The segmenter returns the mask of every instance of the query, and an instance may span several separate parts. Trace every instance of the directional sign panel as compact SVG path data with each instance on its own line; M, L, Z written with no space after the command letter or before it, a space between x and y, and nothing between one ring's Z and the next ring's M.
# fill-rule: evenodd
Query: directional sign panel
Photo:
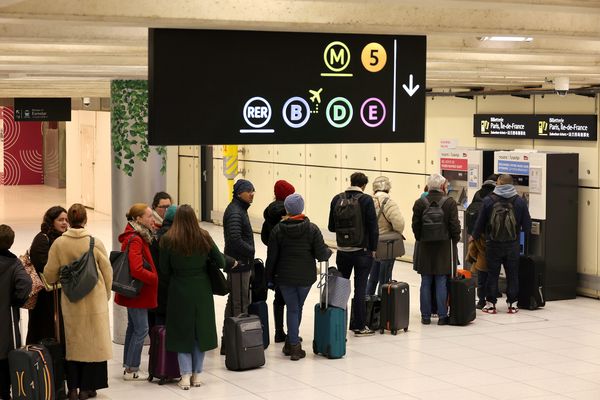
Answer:
M149 142L154 145L314 143L424 142L425 80L426 37L422 36L406 36L205 30L149 29Z

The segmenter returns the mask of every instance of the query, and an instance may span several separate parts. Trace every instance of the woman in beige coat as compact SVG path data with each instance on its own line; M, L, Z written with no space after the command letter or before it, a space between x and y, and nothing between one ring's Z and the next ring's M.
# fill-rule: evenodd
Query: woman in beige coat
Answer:
M96 396L96 390L108 387L107 360L112 359L112 348L109 325L108 302L111 296L112 276L112 269L104 246L98 238L94 237L95 244L93 252L98 271L98 280L96 286L82 299L74 303L70 302L64 292L60 295L65 329L67 382L69 390L69 400L82 400ZM60 268L76 260L89 250L90 234L84 227L87 221L87 213L82 204L74 204L69 209L67 214L70 227L63 235L55 240L50 249L47 263L44 269L44 275L50 283L58 282Z

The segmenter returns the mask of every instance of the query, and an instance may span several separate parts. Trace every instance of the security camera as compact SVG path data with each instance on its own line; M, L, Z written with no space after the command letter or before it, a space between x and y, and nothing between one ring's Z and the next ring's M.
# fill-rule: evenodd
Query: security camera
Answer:
M83 97L82 100L82 102L85 107L89 107L91 103L91 99L88 97ZM568 87L568 82L567 85Z
M566 96L569 90L569 77L556 77L553 79L554 87L555 91L557 95L562 96Z

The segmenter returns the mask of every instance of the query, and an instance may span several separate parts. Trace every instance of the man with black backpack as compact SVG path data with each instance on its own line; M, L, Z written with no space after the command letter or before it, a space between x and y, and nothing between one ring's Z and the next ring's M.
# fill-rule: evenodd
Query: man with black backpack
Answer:
M448 325L449 321L447 302L448 293L447 286L447 280L455 263L456 257L456 244L460 239L461 228L458 213L457 202L446 194L447 184L446 178L435 172L427 179L428 194L417 199L413 206L412 228L415 238L419 244L415 254L416 258L415 264L418 272L421 276L420 299L421 323L427 325L431 323L432 305L432 286L435 285L438 318L438 325Z
M520 231L529 232L531 228L531 220L527 205L524 199L519 196L513 185L512 175L503 174L498 177L497 185L492 194L484 198L483 205L472 234L474 240L478 239L480 235L485 234L486 242L486 257L488 272L488 278L485 286L486 304L481 311L492 314L496 314L496 307L500 266L504 265L507 281L507 299L508 313L514 313L518 312L517 302L519 289L518 272L519 255L520 251L519 242Z
M354 331L355 336L366 336L376 333L366 326L366 304L365 299L366 287L374 256L378 243L379 231L373 198L363 193L369 180L366 175L356 171L350 177L351 185L346 191L335 196L331 201L328 228L332 232L336 232L337 250L336 262L339 270L345 278L349 279L354 267L354 288L353 309L355 313L353 323L349 328Z

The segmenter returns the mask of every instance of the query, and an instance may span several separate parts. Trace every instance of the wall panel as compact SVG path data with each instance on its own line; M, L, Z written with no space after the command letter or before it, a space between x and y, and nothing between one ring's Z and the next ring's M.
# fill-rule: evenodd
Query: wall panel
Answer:
M252 205L248 210L250 216L262 220L265 207L274 200L273 186L274 182L273 173L273 164L267 163L245 161L243 166L245 173L243 178L251 181L255 188L255 196ZM253 227L256 229L260 229L260 225L259 227ZM242 178L238 176L237 179Z
M379 144L366 143L366 144L341 144L342 152L342 167L344 168L373 170L380 171L381 169L381 145Z
M304 165L306 162L306 145L275 145L274 148L275 153L274 157L274 161L278 163L285 163L300 164Z
M308 144L306 147L306 161L308 165L328 166L335 167L341 167L342 159L342 152L340 144Z
M323 231L327 231L330 203L333 197L342 191L342 173L341 169L313 167L307 167L306 170L307 177L306 182L305 205L305 212L313 222L317 224Z

